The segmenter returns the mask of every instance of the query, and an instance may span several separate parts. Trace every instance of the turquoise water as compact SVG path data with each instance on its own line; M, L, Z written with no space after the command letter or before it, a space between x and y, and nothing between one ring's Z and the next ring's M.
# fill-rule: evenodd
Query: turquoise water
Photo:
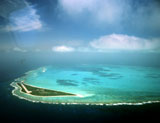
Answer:
M91 65L83 64L85 65L61 66L45 66L28 72L23 76L15 80L12 84L16 89L13 90L13 94L21 98L36 102L55 103L63 103L94 104L138 104L146 102L156 102L160 101L160 68L128 66L108 65ZM16 82L23 81L27 84L39 87L50 89L67 92L72 93L78 95L74 97L37 97L25 94L20 92L19 88L17 88Z

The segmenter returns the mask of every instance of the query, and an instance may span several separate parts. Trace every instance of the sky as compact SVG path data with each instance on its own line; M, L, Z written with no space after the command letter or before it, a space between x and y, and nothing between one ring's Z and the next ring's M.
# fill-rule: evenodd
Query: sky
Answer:
M21 52L23 53L32 51L33 52L42 52L47 51L55 53L56 52L66 53L71 52L96 52L94 53L101 52L105 53L116 52L142 52L149 53L147 52L159 53L160 49L160 2L157 0L0 0L0 51L5 52Z

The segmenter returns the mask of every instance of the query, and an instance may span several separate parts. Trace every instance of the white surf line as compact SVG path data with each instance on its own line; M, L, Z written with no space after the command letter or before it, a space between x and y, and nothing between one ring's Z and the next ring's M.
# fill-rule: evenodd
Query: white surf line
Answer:
M76 96L81 97L81 98L85 96L78 94L76 94Z
M21 85L26 92L28 94L32 93L32 91L28 91L28 90L21 82Z

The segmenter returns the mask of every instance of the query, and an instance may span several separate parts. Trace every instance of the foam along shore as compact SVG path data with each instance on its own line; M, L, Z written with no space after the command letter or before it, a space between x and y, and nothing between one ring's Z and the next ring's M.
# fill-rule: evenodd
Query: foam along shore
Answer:
M37 87L26 84L22 82L20 83L15 83L21 88L21 92L34 96L77 96L77 95L69 93L58 91L48 89L42 88Z

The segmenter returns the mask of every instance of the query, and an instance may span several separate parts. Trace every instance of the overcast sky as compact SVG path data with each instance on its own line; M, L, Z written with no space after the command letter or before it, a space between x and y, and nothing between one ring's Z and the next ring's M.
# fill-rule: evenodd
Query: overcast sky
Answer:
M7 0L1 0L0 3L0 49L8 51L13 50L13 51L26 52L31 50L37 52L45 51L60 52L106 52L129 51L152 52L160 52L160 3L158 0ZM6 9L8 5L10 5L11 9ZM13 5L16 9L12 10ZM21 4L17 3L20 1Z

